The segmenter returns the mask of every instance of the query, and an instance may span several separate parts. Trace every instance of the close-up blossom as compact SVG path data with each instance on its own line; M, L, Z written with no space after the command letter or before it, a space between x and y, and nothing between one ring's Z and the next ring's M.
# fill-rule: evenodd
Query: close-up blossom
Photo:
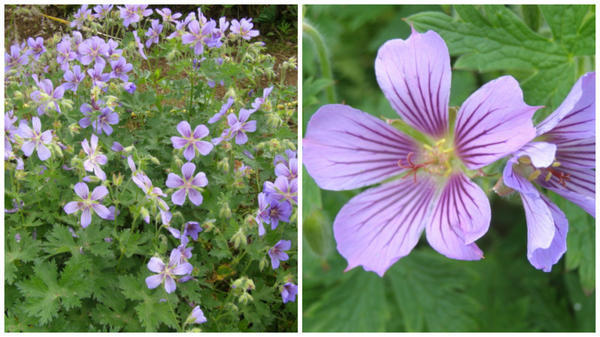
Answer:
M294 283L288 282L282 286L281 294L282 298L284 304L288 302L295 302L296 298L297 291L297 287Z
M26 121L22 120L16 133L17 135L21 137L24 141L21 147L21 151L28 157L32 154L34 149L36 150L40 160L44 161L51 157L51 151L43 144L49 144L52 140L53 136L51 130L41 131L41 122L39 118L34 116L31 121L32 125L32 129L28 126Z
M208 128L202 124L196 126L193 132L192 132L190 124L186 121L181 121L177 126L177 130L182 137L175 136L171 137L171 141L175 149L185 148L183 154L187 161L191 161L196 155L196 151L200 154L204 156L208 155L214 147L210 142L200 140L209 134Z
M339 190L354 189L382 182L381 186L366 190L350 200L340 211L334 220L334 234L338 250L348 262L348 270L360 265L383 276L387 269L415 247L424 229L429 243L435 250L450 258L465 260L483 259L483 253L474 242L487 232L491 217L490 203L484 191L471 180L469 170L477 170L517 150L536 136L531 117L538 108L525 104L518 82L510 76L503 76L484 85L467 98L454 117L450 118L448 107L451 77L449 51L443 39L434 31L419 33L413 29L410 38L389 40L379 49L375 63L377 81L387 99L405 123L423 136L416 140L375 117L346 105L334 104L322 106L309 121L303 143L305 168L322 189Z
M150 29L145 33L148 38L146 41L145 45L148 49L153 43L157 45L159 41L159 37L162 31L163 27L163 25L159 23L159 20L152 20Z
M33 56L35 60L38 60L41 55L45 52L46 52L46 49L44 45L44 39L41 37L36 37L35 39L31 37L27 39L27 44L29 47L28 53Z
M30 95L33 101L39 104L37 111L40 116L46 113L49 107L53 107L57 112L62 113L58 102L63 96L65 91L64 87L59 85L55 89L50 79L43 79L38 81L36 76L34 74L34 79L38 86L39 90L33 91Z
M108 161L106 156L100 152L100 150L98 147L98 138L96 135L92 134L90 142L86 139L83 140L81 144L84 151L87 156L83 164L85 170L89 172L93 172L101 180L106 180L106 176L105 172L101 169L100 165L105 165Z
M190 274L194 268L189 262L179 263L180 255L178 249L173 249L171 252L168 264L166 266L161 259L157 257L152 257L146 267L157 275L148 276L145 280L148 288L153 289L164 283L164 288L167 293L171 293L176 290L176 281L175 283L176 276L180 276Z
M204 172L199 172L194 177L194 174L196 167L194 163L188 162L181 167L182 176L181 177L173 173L169 173L166 183L167 187L177 189L177 191L173 193L171 199L173 203L180 206L184 204L187 195L193 204L197 206L201 204L203 200L202 195L199 190L207 185L208 181Z
M219 111L211 117L208 121L209 124L213 124L220 120L227 112L234 102L234 98L233 97L229 97L226 102L222 105Z
M190 316L189 320L194 323L199 324L201 324L207 322L207 319L202 311L199 306L195 306L190 314Z
M289 258L288 254L285 252L291 248L291 240L279 240L273 247L269 249L268 254L271 260L272 269L276 269L280 266L280 261L287 261Z
M259 35L259 30L252 29L254 25L252 22L252 18L248 19L243 17L240 21L234 18L231 22L230 30L231 34L235 36L239 36L244 39L248 40Z
M595 73L587 73L579 79L561 105L550 115L536 127L536 139L522 147L508 161L503 173L503 181L505 185L519 192L525 210L528 242L527 254L528 259L534 267L549 272L567 250L568 220L563 212L547 197L538 190L535 185L552 191L579 206L595 218Z
M81 72L81 68L79 65L75 65L70 69L66 70L63 76L65 83L61 84L62 88L65 90L70 90L74 92L77 92L78 87L85 77L85 72Z
M237 117L234 113L229 114L227 118L229 127L228 139L235 138L235 142L240 145L246 143L248 139L246 132L256 132L256 120L247 121L251 114L251 111L246 109L241 108Z
M298 193L297 179L288 180L288 178L284 176L280 176L276 178L275 182L266 181L263 188L264 192L271 198L278 200L284 200L292 204L297 203L298 197L297 193Z
M92 209L101 219L110 219L111 213L108 208L107 208L99 202L109 193L107 188L101 185L94 188L91 194L89 190L87 183L79 182L74 187L74 191L82 200L68 202L64 207L64 213L71 214L81 209L81 225L84 229L91 224L92 216Z

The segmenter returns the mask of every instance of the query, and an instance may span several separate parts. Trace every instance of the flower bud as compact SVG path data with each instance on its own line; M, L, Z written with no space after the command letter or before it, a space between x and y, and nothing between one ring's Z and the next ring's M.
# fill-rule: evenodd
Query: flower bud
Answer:
M69 131L72 136L79 134L80 130L80 126L76 123L74 123L70 125L69 124L68 129Z
M160 165L160 161L158 160L159 159L151 155L148 155L148 156L152 162L156 164L156 165Z
M239 298L238 297L238 302L241 304L246 304L249 302L253 301L253 299L251 295L249 293L245 292L244 293L243 292Z
M240 228L232 237L230 240L231 243L233 243L235 249L238 249L240 245L246 245L247 241L247 239L242 228Z
M260 260L259 265L259 271L261 271L262 272L266 266L267 267L269 264L269 262L266 257L264 257Z
M113 184L118 187L119 186L120 186L123 181L124 178L120 171L116 176L113 172Z
M219 216L223 218L229 219L232 215L231 211L227 202L223 202L223 206L222 204L221 207L219 211Z

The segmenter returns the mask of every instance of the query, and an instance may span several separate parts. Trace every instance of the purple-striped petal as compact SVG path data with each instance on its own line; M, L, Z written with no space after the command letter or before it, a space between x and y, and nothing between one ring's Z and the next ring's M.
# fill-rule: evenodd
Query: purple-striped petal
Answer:
M255 132L256 130L257 125L255 119L244 124L243 129L247 132Z
M46 130L48 131L44 131L40 136L40 139L42 143L46 144L50 143L53 137L52 135L52 131L50 130Z
M109 193L108 189L104 186L100 185L100 186L95 187L93 191L91 196L91 200L99 200L104 198Z
M171 141L174 148L177 149L184 147L188 142L189 141L185 139L180 137L174 136L172 138L171 136Z
M240 144L238 145L245 144L248 140L248 138L246 134L242 131L238 131L236 135L235 140L236 144Z
M108 208L103 205L99 204L93 204L92 206L95 212L99 217L103 219L108 220L110 219L112 214Z
M547 182L545 176L541 176L535 181L540 185L555 192L570 201L578 205L588 213L595 217L595 171L592 169L580 169L563 166L553 167L553 173ZM561 181L560 177L560 173L569 175Z
M194 145L200 154L205 156L209 154L212 150L214 146L212 143L205 141L196 141L195 140Z
M489 227L491 216L491 211L489 201L481 188L472 182L462 173L453 175L449 178L438 199L433 202L435 206L431 220L427 225L426 231L427 239L431 246L442 254L450 258L465 260L478 260L483 258L483 253L473 242L486 233Z
M527 225L528 251L527 255L530 261L536 268L540 269L540 266L535 264L531 260L534 251L539 250L544 250L549 248L555 235L555 228L554 221L551 210L538 192L537 195L533 194L525 193L520 194L525 211Z
M74 190L77 195L81 198L83 199L87 199L88 198L89 190L88 185L82 182L79 182L74 185Z
M193 268L193 266L189 263L186 262L178 265L172 270L172 274L177 275L184 275L189 274L192 272Z
M85 228L91 223L91 212L90 208L85 208L82 210L81 219L81 225L84 229Z
M563 139L555 141L558 148L556 155L556 159L561 165L578 168L595 168L595 138L589 138L585 139L575 139L573 140Z
M176 188L183 185L184 183L184 181L177 175L169 172L168 177L166 182L166 186L170 188Z
M165 266L161 259L156 257L152 257L148 263L147 266L147 268L151 271L155 273L159 273L163 271Z
M368 190L354 197L340 210L334 222L334 231L338 252L348 260L347 271L361 264L366 271L373 271L382 276L390 266L402 257L407 255L416 245L428 219L428 209L435 192L434 183L424 178L419 178L415 183L412 178L399 179Z
M321 188L332 190L342 190L358 188L382 181L387 178L401 173L404 169L398 165L398 160L406 160L408 153L417 151L416 146L413 141L382 121L361 111L345 105L324 105L314 114L308 124L305 138L303 139L304 164L311 176Z
M418 129L433 136L442 136L448 129L448 106L451 80L450 59L448 49L442 38L432 30L422 34L413 29L410 37L406 40L396 39L388 41L379 49L375 63L375 70L378 83L391 105L406 122Z
M32 154L35 148L36 147L34 142L30 141L25 141L27 142L24 142L21 148L22 152L28 157Z
M66 204L63 209L64 209L65 213L70 214L71 214L79 210L79 203L75 201L71 201Z
M191 184L199 187L203 187L207 186L208 182L207 178L204 172L199 172L194 178Z
M537 126L537 135L545 135L551 138L562 138L577 139L595 137L595 72L584 74L579 80L578 80L558 109Z
M191 161L195 156L195 148L193 144L189 144L185 149L183 152L183 154L186 160Z
M190 200L193 204L197 206L203 203L203 198L200 192L192 188L188 190L188 196Z
M522 92L517 81L512 76L503 76L486 84L480 88L467 99L461 107L457 115L455 131L455 144L457 153L469 169L475 169L480 168L520 148L535 137L535 131L531 118L536 110L541 108L527 105L523 100Z
M188 162L183 165L181 170L183 177L184 180L188 181L192 179L194 172L196 167L194 163Z
M191 134L192 133L190 124L186 121L181 121L176 127L179 133L184 137L190 138Z
M167 275L165 278L165 284L164 286L167 293L171 293L176 290L176 283L173 278Z
M41 131L41 122L39 118L34 116L31 121L33 130L37 133L39 134ZM48 81L50 80L45 80L41 82Z
M50 150L45 146L42 144L37 144L36 148L37 150L38 158L42 161L44 161L50 158L51 154Z
M199 139L203 138L209 134L209 130L205 125L201 124L197 126L196 127L194 131L193 136L195 139Z
M146 278L145 281L149 289L153 289L157 287L162 283L163 275L161 274L156 274L158 275L153 275Z
M185 189L181 189L173 193L171 198L173 203L180 206L184 204L186 197L186 191Z

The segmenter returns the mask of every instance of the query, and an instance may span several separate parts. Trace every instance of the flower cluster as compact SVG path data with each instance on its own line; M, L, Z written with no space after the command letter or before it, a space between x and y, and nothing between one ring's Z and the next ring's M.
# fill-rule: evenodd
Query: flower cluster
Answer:
M304 162L308 172L321 188L332 190L354 189L382 182L380 186L365 191L350 200L339 212L334 222L334 233L338 250L348 261L347 271L359 265L382 276L388 268L414 248L424 230L429 244L446 257L463 260L480 260L484 255L475 242L487 232L491 218L491 209L487 195L471 178L482 175L481 168L512 154L504 171L504 184L520 192L527 213L529 261L537 268L549 271L566 250L566 218L558 208L539 192L532 182L558 193L594 215L594 125L595 121L594 74L583 75L560 108L536 128L532 122L533 113L540 108L525 104L519 83L512 76L504 76L489 82L472 94L457 111L448 108L451 80L450 59L447 46L436 32L419 33L413 29L409 39L389 40L379 49L375 63L376 79L385 96L402 119L387 123L352 107L336 104L322 106L310 119L303 142ZM398 129L406 130L412 137Z

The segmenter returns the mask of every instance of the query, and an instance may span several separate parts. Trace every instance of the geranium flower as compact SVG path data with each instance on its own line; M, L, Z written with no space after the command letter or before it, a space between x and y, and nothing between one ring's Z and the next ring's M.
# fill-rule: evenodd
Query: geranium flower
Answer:
M213 144L209 142L199 140L210 134L208 128L202 124L196 126L193 133L192 133L190 124L186 121L181 121L177 126L178 131L182 137L175 136L170 138L175 149L186 148L183 152L184 157L189 161L193 159L196 154L196 150L202 155L207 156L213 148Z
M95 14L92 15L94 18L101 19L108 15L112 9L113 7L113 5L97 5L93 7Z
M280 261L285 261L289 259L288 254L284 252L291 248L291 240L279 240L270 250L269 248L268 254L271 260L272 265L272 269L276 269L280 266Z
M163 21L163 23L166 22L171 22L175 23L177 19L181 17L182 15L183 14L179 13L172 14L172 11L168 8L163 8L162 10L160 9L156 9L156 12L162 17Z
M190 201L197 206L201 204L203 200L202 195L199 191L200 188L204 187L209 183L204 172L200 172L194 176L194 172L196 167L194 163L188 162L183 165L181 170L183 178L173 173L169 173L166 183L167 187L179 189L172 195L172 202L177 205L183 205L186 199L186 196L189 196Z
M33 74L33 77L38 86L40 90L33 91L30 95L33 101L40 104L37 109L38 114L41 115L45 114L49 106L53 105L55 110L60 113L61 113L60 107L57 101L62 98L64 94L64 87L59 85L55 90L52 83L50 79L44 79L38 82L37 76Z
M5 51L5 73L8 73L11 69L15 68L19 68L24 65L28 64L28 55L26 52L22 53L22 47L15 43L16 44L11 45L10 50L10 54Z
M199 55L203 54L204 46L205 44L209 47L214 47L215 45L212 34L216 27L216 23L213 19L207 22L201 26L197 20L192 20L187 27L190 32L182 34L182 44L192 44L192 48L195 54Z
M503 173L503 180L505 185L519 192L525 209L528 232L528 240L527 257L532 265L547 272L551 271L552 267L566 251L566 239L568 228L568 222L563 212L536 188L534 183L544 188L551 190L578 205L595 218L595 73L587 73L579 79L559 108L538 125L535 141L528 143L509 159Z
M82 182L78 182L74 187L74 191L82 200L68 202L64 207L65 213L72 214L78 210L82 210L81 219L81 226L85 228L91 223L92 209L100 218L109 220L111 213L111 211L99 202L109 193L107 188L101 185L94 188L94 189L90 195L88 185Z
M127 72L131 71L133 69L133 65L129 63L128 64L124 57L120 57L119 59L112 61L110 61L111 69L112 67L112 72L110 73L110 77L114 78L118 78L122 80L124 82L128 82L129 76L128 78Z
M209 124L213 124L220 120L225 114L227 112L234 102L234 98L233 97L229 97L227 101L221 107L219 111L211 117L208 121Z
M232 35L241 37L246 40L250 40L251 38L259 35L259 30L252 30L253 26L252 19L243 18L239 21L235 18L231 22L230 30Z
M70 27L76 27L77 29L81 29L83 25L86 20L90 20L93 18L91 9L88 9L88 5L82 5L79 9L75 14L74 16L74 20L70 22ZM98 7L97 5L94 9Z
M83 65L87 65L93 62L100 64L104 66L106 62L103 57L108 57L108 51L109 47L107 43L101 38L97 36L94 36L90 38L83 41L78 47L79 56L79 60Z
M32 55L33 55L35 60L38 60L41 55L47 50L44 46L44 40L42 37L38 37L34 39L30 37L30 38L27 39L27 45L31 48L28 52Z
M105 165L107 162L107 157L101 153L98 147L98 139L96 135L92 134L91 139L91 146L87 139L84 139L81 144L84 151L88 156L83 163L84 169L89 172L93 172L98 178L102 180L106 180L106 175L102 169L101 169L100 165Z
M188 319L189 322L192 322L197 324L201 324L207 322L207 318L205 317L203 312L200 308L199 306L195 306L192 311Z
M147 60L147 57L144 52L144 45L141 41L137 33L137 30L134 30L132 33L134 37L135 42L139 53L144 60Z
M61 85L64 90L70 90L76 92L78 88L78 85L82 82L85 77L85 72L81 72L81 69L79 65L72 66L72 70L66 70L63 76L64 81L66 82Z
M34 149L36 148L39 159L44 161L51 157L51 151L43 144L49 144L53 138L51 130L41 131L41 120L37 117L32 117L32 128L30 128L24 120L22 120L16 133L19 136L25 140L21 147L24 154L28 157L32 154Z
M229 114L227 118L229 127L227 139L235 138L235 142L240 145L245 143L249 140L245 132L252 132L256 131L256 120L248 121L252 111L245 109L240 109L239 114L239 118L233 113Z
M164 286L167 293L171 293L176 290L176 286L175 277L192 273L193 266L187 262L179 264L180 254L177 249L173 249L170 255L169 264L165 265L159 257L152 257L146 267L151 271L158 274L150 276L145 279L148 289L154 289L164 282Z
M159 20L152 20L151 23L151 28L147 31L145 35L149 37L145 44L148 49L153 43L158 44L159 40L160 33L162 32L163 26L162 24L159 24Z
M487 232L491 215L490 204L483 190L469 179L468 170L476 170L520 148L536 136L531 117L537 108L524 103L518 82L510 76L503 76L486 84L471 95L457 112L453 126L448 107L451 79L449 52L442 38L432 30L422 34L413 30L408 40L397 39L388 41L379 49L375 65L377 81L389 102L406 123L420 133L417 141L371 115L345 105L332 104L321 107L310 119L303 142L304 163L309 173L321 188L333 190L353 189L385 181L381 186L364 191L350 200L339 212L334 222L334 233L338 250L348 261L348 270L359 265L382 276L389 267L413 249L425 228L427 239L432 247L449 258L468 260L480 260L484 255L474 242Z
M264 192L271 198L278 200L287 200L290 204L297 203L297 179L288 180L285 176L280 176L276 178L275 183L267 181L264 183L263 188Z
M259 227L259 237L265 234L263 223L271 224L271 229L273 230L277 228L279 221L288 222L292 211L292 205L286 200L281 201L273 198L265 193L262 192L258 194L258 200L259 208L258 213L255 219Z
M291 302L295 302L297 291L297 286L290 282L288 282L283 285L281 292L282 299L284 304L291 301Z

